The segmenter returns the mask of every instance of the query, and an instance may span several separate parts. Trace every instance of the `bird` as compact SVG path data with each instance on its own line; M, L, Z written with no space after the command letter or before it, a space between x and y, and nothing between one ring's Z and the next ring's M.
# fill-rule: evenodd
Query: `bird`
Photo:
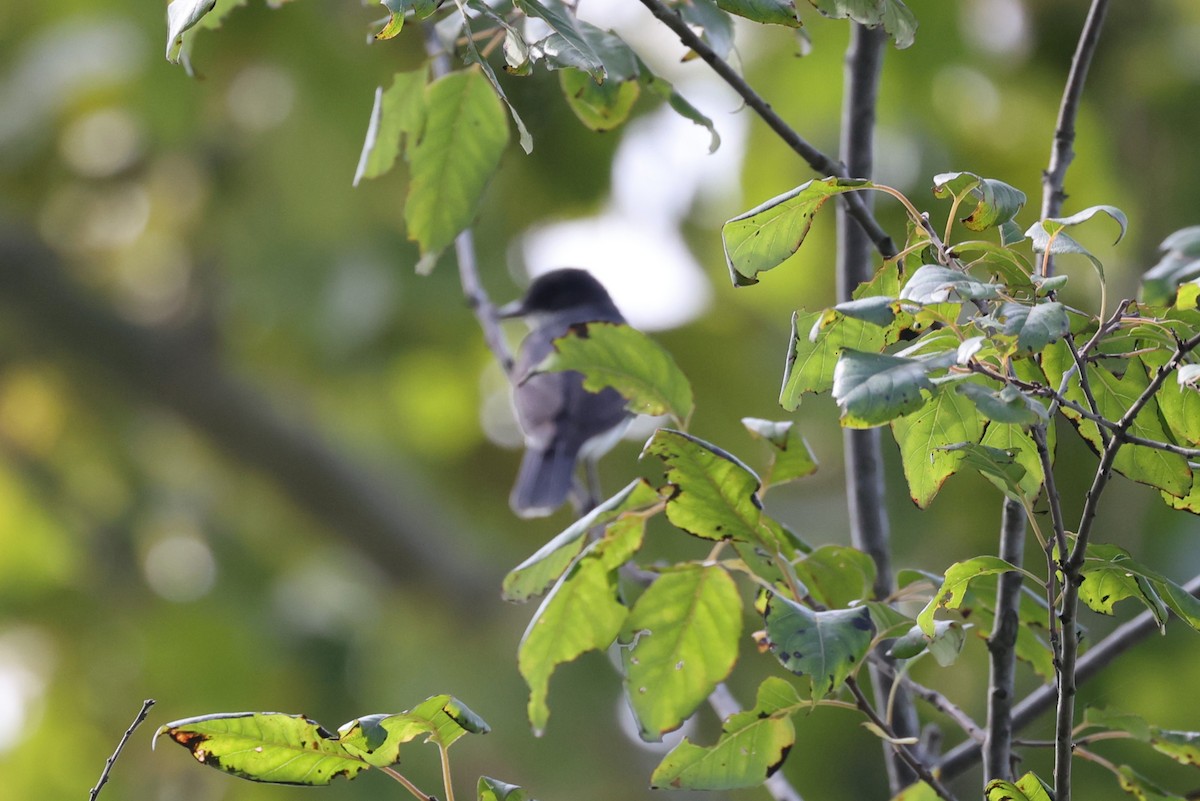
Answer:
M591 466L618 441L632 416L626 408L625 398L612 387L596 393L583 389L583 375L576 371L534 373L535 368L554 351L553 340L566 336L573 327L589 322L626 323L604 286L591 273L579 268L559 268L542 274L532 281L522 298L497 309L498 318L524 318L530 330L519 346L512 373L514 408L525 437L525 450L509 503L519 518L547 517L564 504L575 485L576 466L582 461Z

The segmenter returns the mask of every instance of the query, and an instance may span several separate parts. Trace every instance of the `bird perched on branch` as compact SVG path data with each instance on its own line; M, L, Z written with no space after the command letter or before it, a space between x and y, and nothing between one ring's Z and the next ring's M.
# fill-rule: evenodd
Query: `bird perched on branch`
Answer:
M553 350L553 341L566 335L573 326L591 322L625 323L624 318L601 283L584 269L563 268L543 274L533 281L522 298L498 309L500 318L524 318L531 329L519 348L512 376L516 415L525 435L526 449L510 499L511 509L524 518L550 515L566 501L575 485L576 464L583 459L590 467L619 439L630 419L623 396L610 387L596 394L583 389L583 375L575 371L531 373Z

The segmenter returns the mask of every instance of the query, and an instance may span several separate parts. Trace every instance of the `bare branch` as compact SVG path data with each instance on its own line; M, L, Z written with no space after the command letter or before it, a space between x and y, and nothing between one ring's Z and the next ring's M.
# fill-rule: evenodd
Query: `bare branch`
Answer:
M1110 664L1116 657L1133 648L1160 629L1157 617L1149 611L1144 611L1115 629L1080 657L1076 665L1076 680L1080 685L1095 676ZM1053 684L1045 684L1033 691L1012 708L1013 729L1019 731L1035 720L1055 703L1057 691ZM938 766L943 777L952 778L959 775L981 758L981 745L973 740L968 740L945 754ZM1200 595L1200 576L1196 576L1184 585L1184 589L1194 595Z
M661 22L675 34L683 44L693 51L712 68L714 72L741 96L748 107L755 111L774 132L816 172L822 176L863 177L849 174L845 165L837 162L811 144L785 122L759 94L725 61L682 21L678 13L670 9L659 0L641 0L642 4ZM843 193L841 198L850 215L858 222L878 252L885 258L893 257L897 251L892 240L879 224L858 192Z
M89 801L96 801L102 789L107 782L111 771L126 744L134 732L145 720L151 707L156 703L154 699L146 699L142 704L141 708L119 742L111 756L107 759L98 782L91 790L89 794Z
M993 630L987 642L989 658L988 712L984 758L984 783L995 779L1012 780L1012 743L1013 731L1011 713L1015 690L1016 640L1019 626L1018 609L1023 577L1019 570L1000 574L998 579ZM1027 523L1024 505L1013 499L1005 499L998 554L1001 559L1018 566L1023 564Z
M1042 219L1058 216L1066 196L1064 190L1065 174L1074 157L1075 123L1084 86L1092 57L1097 46L1109 0L1093 0L1073 58L1060 107L1048 169L1043 173L1043 199L1041 213Z
M919 780L925 783L944 801L956 801L955 797L917 756L906 745L896 740L901 739L888 723L877 713L852 676L846 680L846 684L855 698L859 708L882 734L892 742L887 743L913 772Z

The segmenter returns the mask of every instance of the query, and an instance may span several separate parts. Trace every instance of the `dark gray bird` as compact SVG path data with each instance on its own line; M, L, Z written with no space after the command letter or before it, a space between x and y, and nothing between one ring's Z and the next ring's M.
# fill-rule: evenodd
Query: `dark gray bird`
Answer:
M523 317L531 329L519 348L513 373L515 410L526 439L526 449L510 499L511 508L523 518L550 515L567 500L575 481L576 465L579 460L595 461L618 440L630 418L623 397L611 387L596 394L583 389L583 375L575 371L529 374L553 351L553 340L565 336L573 325L598 321L624 323L623 317L601 283L585 270L568 268L546 272L531 283L524 297L497 310L502 318Z

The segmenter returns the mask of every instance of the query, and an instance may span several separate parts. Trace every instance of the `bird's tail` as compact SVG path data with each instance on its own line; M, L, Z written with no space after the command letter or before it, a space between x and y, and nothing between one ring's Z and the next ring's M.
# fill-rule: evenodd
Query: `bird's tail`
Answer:
M549 449L527 449L522 460L517 479L510 496L510 506L517 515L523 518L543 517L552 514L567 500L574 481L575 454L553 443Z

